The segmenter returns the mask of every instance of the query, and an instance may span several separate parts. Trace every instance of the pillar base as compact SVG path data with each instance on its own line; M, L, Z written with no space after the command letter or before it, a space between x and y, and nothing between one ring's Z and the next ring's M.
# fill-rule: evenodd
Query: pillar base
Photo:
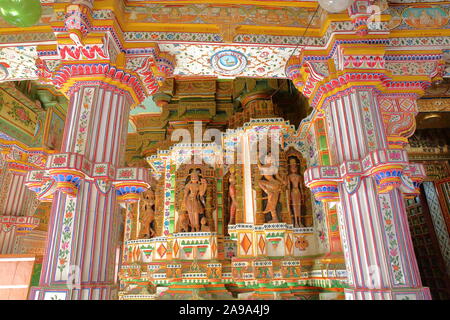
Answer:
M345 299L348 300L431 300L429 288L425 287L420 288L409 288L387 289L345 289Z
M87 284L75 285L75 283L71 289L64 285L51 287L31 287L28 299L31 300L118 300L118 285L114 284L110 285L92 284Z

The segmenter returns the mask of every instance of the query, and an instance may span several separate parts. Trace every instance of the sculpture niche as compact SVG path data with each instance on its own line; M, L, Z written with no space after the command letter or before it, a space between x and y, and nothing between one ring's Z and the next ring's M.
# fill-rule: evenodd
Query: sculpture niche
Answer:
M235 170L232 166L230 169L229 182L228 192L229 200L229 224L235 224L236 222L236 212L237 208L236 195L236 187Z
M184 208L178 217L177 223L176 232L190 232L211 231L207 224L206 207L206 193L208 185L206 180L202 176L201 170L197 168L190 170L184 186L182 208Z
M271 214L271 220L267 221L267 218L265 222L271 223L275 223L279 222L277 210L281 192L285 187L287 183L285 178L281 177L278 173L278 164L273 157L271 153L265 156L265 164L257 163L262 176L261 180L258 181L259 186L264 192L267 196L267 200L265 208L263 212L264 214L269 213Z
M154 191L150 188L150 189L142 193L141 198L139 204L139 218L141 225L139 234L139 238L151 238L156 235L155 228L155 195Z
M299 165L297 162L296 158L292 157L289 160L288 167L289 173L287 178L288 189L289 209L292 217L293 212L294 223L294 227L303 227L301 220L301 207L303 200L302 191L301 193L300 185L302 177L298 174L299 170Z

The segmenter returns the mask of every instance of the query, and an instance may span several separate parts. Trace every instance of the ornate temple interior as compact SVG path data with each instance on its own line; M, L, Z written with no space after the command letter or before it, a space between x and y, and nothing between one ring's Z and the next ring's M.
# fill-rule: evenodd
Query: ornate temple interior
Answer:
M450 2L417 0L247 1L243 5L232 1L49 0L0 2L0 300L450 300Z

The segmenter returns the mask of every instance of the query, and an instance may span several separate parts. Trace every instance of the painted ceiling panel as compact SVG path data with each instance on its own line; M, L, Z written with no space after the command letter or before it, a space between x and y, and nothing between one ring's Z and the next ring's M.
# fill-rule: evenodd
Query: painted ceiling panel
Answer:
M171 54L176 56L176 62L175 75L217 76L219 78L252 77L286 78L284 69L287 61L294 49L283 47L265 47L209 45L179 44L160 44L160 49Z
M37 79L37 68L35 64L37 57L36 47L32 46L20 46L16 47L10 47L0 48L0 82L26 80L33 80Z

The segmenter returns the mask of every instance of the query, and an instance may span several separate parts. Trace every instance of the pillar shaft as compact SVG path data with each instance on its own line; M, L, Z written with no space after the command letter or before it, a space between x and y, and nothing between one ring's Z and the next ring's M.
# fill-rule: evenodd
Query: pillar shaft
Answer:
M32 203L35 197L33 193L26 188L25 183L25 177L26 173L10 170L9 163L5 160L0 171L0 216L8 217L11 216L15 217L30 216L34 213ZM9 254L16 253L14 249L18 234L17 233L17 226L8 221L4 223L0 222L0 254Z
M25 174L21 174L13 172L4 172L5 176L2 182L1 191L2 197L0 205L1 205L0 212L4 215L10 215L17 216L24 215L22 211L26 197L30 191L26 189L25 182Z
M395 176L395 172L401 172L405 162L405 153L397 149L395 154L403 157L397 161L392 160L383 123L382 115L378 105L377 91L368 87L356 87L339 93L328 101L326 113L328 135L331 154L332 165L342 168L350 168L346 173L348 179L338 184L340 203L338 210L341 236L347 268L350 288L346 290L347 299L429 299L429 291L422 286L409 230L403 196L397 187L400 176ZM383 167L382 178L393 176L392 180L383 191L375 174L379 171ZM369 168L365 175L350 175L352 166L363 172L365 167ZM389 159L384 159L378 155L384 152Z
M40 287L35 289L35 297L48 300L52 294L48 289L60 291L58 298L73 299L107 299L114 298L116 287L114 275L117 249L119 238L118 231L120 223L115 191L106 180L106 186L100 186L96 180L85 177L79 184L76 197L72 197L61 191L55 191L49 226L49 239L40 282ZM127 92L112 85L101 82L84 82L75 85L71 90L68 118L66 122L62 152L82 155L89 165L101 163L109 170L114 170L122 164L124 151L129 109L133 101ZM95 165L94 176L99 167ZM83 165L83 169L89 171L89 168Z

